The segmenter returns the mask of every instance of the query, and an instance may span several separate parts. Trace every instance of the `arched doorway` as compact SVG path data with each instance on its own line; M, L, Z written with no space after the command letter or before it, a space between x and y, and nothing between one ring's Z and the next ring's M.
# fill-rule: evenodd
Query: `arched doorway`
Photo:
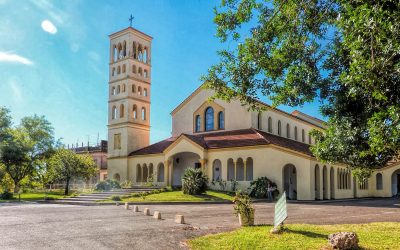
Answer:
M166 181L164 179L165 174L164 172L165 170L164 165L163 163L159 163L158 165L157 176L157 182L162 182Z
M323 200L328 199L328 193L327 178L328 178L327 175L327 168L325 165L323 168L323 175L322 179L323 185L322 184L323 192Z
M286 193L288 199L295 200L297 199L297 172L295 166L291 164L288 164L284 166L283 171L283 188Z
M172 157L172 186L181 186L182 184L182 178L184 173L186 169L190 167L193 168L197 168L201 167L200 160L199 162L200 158L196 153L188 152L184 152L176 154Z
M392 194L393 196L398 195L400 194L400 169L397 169L397 170L393 172L391 179L392 179Z
M335 198L335 187L334 183L335 185L334 178L334 169L335 168L331 167L330 172L330 198L333 199Z
M120 182L120 176L117 172L115 175L114 173L113 179L119 182Z
M213 165L213 179L214 181L221 180L222 174L222 170L221 172L222 168L221 161L219 159L215 159L217 160L214 160Z
M315 172L314 170L315 174L315 200L320 200L320 169L318 165L315 166Z

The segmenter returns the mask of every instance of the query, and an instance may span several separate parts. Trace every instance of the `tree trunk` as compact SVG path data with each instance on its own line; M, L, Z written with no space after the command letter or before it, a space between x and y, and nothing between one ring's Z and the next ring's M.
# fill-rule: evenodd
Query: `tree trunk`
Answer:
M15 183L14 186L14 194L17 194L19 192L20 188L20 187L19 183Z
M69 182L70 180L71 179L67 178L65 187L65 191L64 195L67 196L69 193Z

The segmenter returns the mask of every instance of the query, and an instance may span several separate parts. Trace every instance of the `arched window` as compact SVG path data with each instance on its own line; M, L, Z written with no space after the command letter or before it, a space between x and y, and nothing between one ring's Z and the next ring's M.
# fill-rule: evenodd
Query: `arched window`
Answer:
M123 118L124 116L124 112L125 114L124 110L124 106L122 103L120 106L120 118Z
M137 47L135 42L133 42L132 51L133 51L132 55L133 53L133 58L136 59L137 59ZM133 73L136 73L136 69L135 72Z
M290 138L290 125L291 124L287 123L286 132L287 138Z
M218 129L224 129L224 112L222 111L221 110L218 114Z
M148 72L145 68L144 73L144 78L148 78Z
M113 87L112 88L111 94L114 95L116 94L116 90L115 86Z
M383 180L381 172L380 174L379 172L376 176L376 189L378 190L382 190L383 188Z
M140 86L138 88L138 95L141 95L142 94L142 90Z
M117 50L117 48L115 44L113 47L113 61L116 62L117 60L118 55Z
M143 62L146 63L147 63L147 50L148 50L145 46L143 54Z
M122 69L122 73L125 73L126 71L126 66L127 65L123 64Z
M222 166L221 161L218 159L217 159L213 161L213 171L212 180L216 181L221 180L222 176L221 174Z
M115 67L113 67L112 70L112 76L115 76Z
M304 144L305 140L305 132L303 128L302 130L302 141Z
M228 173L228 181L235 180L235 174L234 163L233 159L229 158L231 159L228 159L227 163Z
M257 129L262 130L262 113L258 113L257 120Z
M139 61L143 61L143 54L142 47L139 43L138 50L138 59Z
M273 129L272 131L272 119L270 116L268 119L268 132L271 133L272 133Z
M122 86L122 92L125 92L126 90L126 85L124 83Z
M281 122L282 121L278 120L278 135L282 136L281 135Z
M134 113L132 113L133 119L137 119L137 107L138 106L134 105L133 106L132 112Z
M308 144L311 144L312 142L311 135L309 133L308 138Z
M120 43L118 46L118 59L122 59L123 55L123 51L122 46Z
M238 158L236 164L236 180L239 181L244 181L244 162L242 158Z
M117 87L117 93L118 95L121 91L121 88L119 84Z
M197 115L195 119L195 132L199 132L200 131L201 121L200 115Z
M132 88L132 93L135 93L136 91L136 87L133 83Z
M252 181L253 179L253 160L250 156L248 159L247 157L246 164L246 181Z
M136 74L137 73L136 70L136 65L133 65L132 68L132 73Z
M143 90L143 95L146 96L147 96L147 89L145 87Z
M142 106L141 113L141 118L142 120L146 120L146 109L143 107Z
M294 137L296 138L294 138L297 142L298 138L298 135L297 126L295 126L294 131Z
M117 115L117 110L116 106L113 106L112 111L112 119L116 119Z
M138 163L137 165L136 178L136 182L142 182L142 169L140 165Z
M139 67L138 74L141 76L143 76L143 72L141 67Z
M123 57L126 57L126 41L123 41Z
M117 74L120 74L121 72L121 67L119 65L117 68Z
M209 131L214 130L214 111L212 107L208 107L205 111L205 131Z

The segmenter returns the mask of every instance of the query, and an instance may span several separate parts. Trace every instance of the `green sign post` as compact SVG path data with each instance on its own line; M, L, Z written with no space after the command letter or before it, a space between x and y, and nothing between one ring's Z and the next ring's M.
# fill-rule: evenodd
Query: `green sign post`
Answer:
M274 227L276 230L278 226L282 224L287 217L287 207L286 198L286 194L284 191L283 193L276 203L275 206L274 223Z

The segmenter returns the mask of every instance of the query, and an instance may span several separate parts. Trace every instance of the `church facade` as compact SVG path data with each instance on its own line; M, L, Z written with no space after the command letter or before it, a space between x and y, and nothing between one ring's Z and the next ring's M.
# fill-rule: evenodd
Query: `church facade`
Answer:
M171 112L172 122L172 132L171 137L151 145L149 144L150 132L151 60L151 37L131 27L110 35L110 70L108 110L108 177L122 181L130 181L135 185L144 185L149 182L162 186L180 186L183 172L188 167L201 168L210 179L210 188L230 190L232 185L236 185L238 189L245 190L249 187L251 181L265 176L276 183L280 192L285 191L290 199L307 200L338 199L360 197L389 197L400 193L400 164L393 163L384 168L375 171L370 178L359 184L345 166L319 163L308 147L314 143L309 133L312 129L324 130L323 121L298 111L288 113L260 102L266 109L261 113L250 111L238 101L226 102L220 100L208 101L213 94L212 90L205 89L201 86L196 90ZM227 183L223 188L221 180Z

